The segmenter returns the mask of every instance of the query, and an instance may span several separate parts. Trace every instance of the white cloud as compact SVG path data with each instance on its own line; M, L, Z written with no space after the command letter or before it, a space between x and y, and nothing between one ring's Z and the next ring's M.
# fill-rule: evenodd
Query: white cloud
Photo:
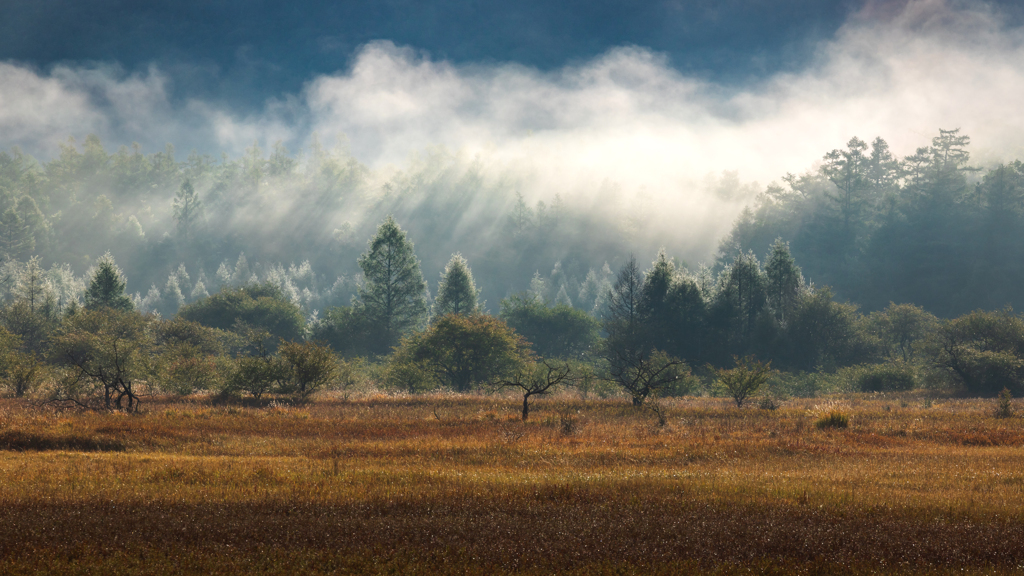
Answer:
M941 129L958 127L973 138L975 157L983 162L1024 157L1024 117L1019 104L1024 88L1024 32L1005 27L996 12L980 3L965 9L940 0L911 0L897 10L892 3L870 3L820 47L811 65L800 71L776 75L740 89L728 89L680 74L662 57L640 47L618 47L589 62L548 73L514 64L457 66L384 41L363 46L348 71L312 78L302 94L271 102L262 114L246 117L198 100L177 107L167 102L168 79L153 68L145 75L126 76L115 68L58 68L44 74L13 64L0 64L0 146L19 144L35 150L50 149L69 134L98 133L108 142L125 143L136 140L155 148L167 142L236 154L257 139L266 147L281 138L296 148L313 130L327 138L344 134L355 157L371 166L404 165L412 154L436 144L477 157L492 174L515 172L537 197L560 192L582 198L610 182L631 195L642 189L659 201L670 201L682 216L679 226L694 228L694 234L721 233L730 223L736 208L709 201L700 184L708 173L739 169L741 179L765 182L807 169L828 150L841 146L851 137L885 137L898 154L910 154Z

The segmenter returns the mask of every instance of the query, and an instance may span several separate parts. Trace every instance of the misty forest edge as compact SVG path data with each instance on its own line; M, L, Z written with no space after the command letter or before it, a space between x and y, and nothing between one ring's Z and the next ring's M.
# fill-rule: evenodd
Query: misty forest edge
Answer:
M983 169L969 165L968 136L943 129L931 144L900 160L880 137L869 144L856 138L825 155L817 168L753 194L727 172L714 191L725 201L748 202L711 264L688 268L661 250L645 271L631 252L648 253L659 238L645 230L643 207L623 213L556 198L530 206L510 183L486 183L478 167L439 151L376 188L368 170L342 151L326 151L314 140L302 162L278 144L268 157L255 145L237 160L192 154L176 162L173 147L147 157L137 145L109 155L95 136L62 145L60 157L42 164L15 149L0 154L0 249L3 253L2 370L9 392L76 404L135 410L142 390L187 394L193 392L307 395L361 379L412 392L442 388L463 391L505 385L523 391L525 419L528 398L564 381L588 394L624 393L639 405L650 396L726 392L742 405L743 377L782 395L937 388L981 395L1024 393L1024 321L1012 312L1024 292L1024 166L1019 161ZM114 257L129 273L152 286L146 293L131 293ZM420 268L442 270L433 296ZM488 315L485 295L499 302L497 319ZM861 302L870 314L838 300Z

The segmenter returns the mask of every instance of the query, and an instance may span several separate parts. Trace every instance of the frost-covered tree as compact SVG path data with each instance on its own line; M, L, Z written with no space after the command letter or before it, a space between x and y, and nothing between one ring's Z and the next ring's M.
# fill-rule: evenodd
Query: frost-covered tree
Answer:
M476 287L471 271L466 260L458 253L453 255L442 273L438 288L437 296L434 302L433 311L435 318L448 314L459 314L468 315L477 312L477 299L479 291Z

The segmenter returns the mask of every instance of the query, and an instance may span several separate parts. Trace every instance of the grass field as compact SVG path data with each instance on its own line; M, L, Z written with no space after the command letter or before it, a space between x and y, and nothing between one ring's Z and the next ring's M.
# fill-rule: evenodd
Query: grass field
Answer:
M512 397L377 397L347 401L324 399L304 406L214 406L206 398L190 402L149 400L140 414L59 413L9 400L0 401L0 574L132 574L449 573L708 574L1006 574L1024 572L1024 418L994 418L995 401L886 396L848 397L837 408L850 417L848 429L816 428L815 400L790 400L776 410L738 409L721 399L662 400L663 418L617 400L540 400L526 425L516 420L521 402Z

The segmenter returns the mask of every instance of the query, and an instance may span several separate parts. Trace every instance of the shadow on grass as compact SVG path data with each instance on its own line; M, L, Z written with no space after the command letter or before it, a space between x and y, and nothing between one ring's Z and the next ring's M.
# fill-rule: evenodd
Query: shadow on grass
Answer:
M46 435L26 432L18 430L8 430L0 432L0 450L27 451L52 451L59 450L93 452L113 452L126 450L124 443L114 439L77 434L59 435Z

